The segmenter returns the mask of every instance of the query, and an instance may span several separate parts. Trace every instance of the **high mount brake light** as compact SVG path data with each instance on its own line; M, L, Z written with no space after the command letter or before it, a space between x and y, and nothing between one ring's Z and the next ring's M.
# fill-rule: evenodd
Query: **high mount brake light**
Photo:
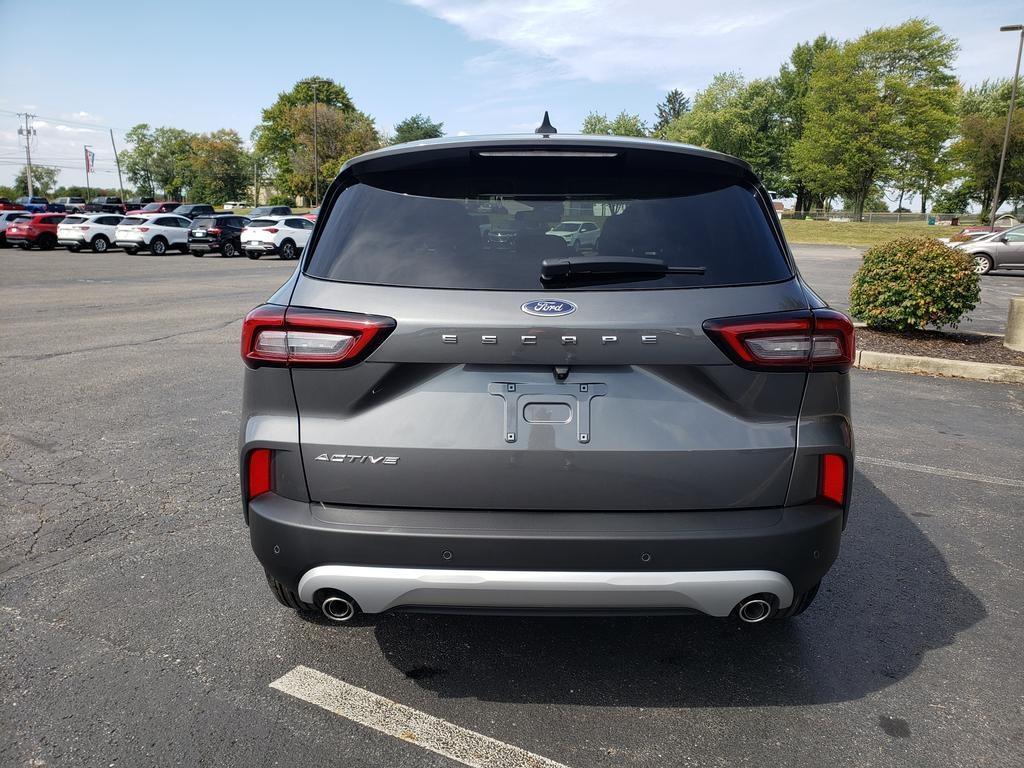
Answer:
M847 371L854 364L855 338L852 323L846 315L831 309L810 310L722 318L705 321L703 327L707 335L737 364L753 370L801 371Z
M264 305L251 310L244 320L241 349L242 358L250 367L267 366L347 366L362 360L379 345L397 325L392 318L296 307L285 307L274 305Z

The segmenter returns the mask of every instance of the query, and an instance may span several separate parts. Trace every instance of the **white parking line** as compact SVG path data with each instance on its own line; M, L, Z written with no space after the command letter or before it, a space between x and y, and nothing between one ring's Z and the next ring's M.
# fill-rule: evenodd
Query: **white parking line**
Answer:
M1015 479L984 475L964 471L952 470L930 466L878 458L857 456L855 462L860 463L913 471L940 476L1012 487L1024 488L1024 481Z
M474 768L567 768L562 764L437 718L350 684L318 671L300 665L271 683L270 687L358 723Z

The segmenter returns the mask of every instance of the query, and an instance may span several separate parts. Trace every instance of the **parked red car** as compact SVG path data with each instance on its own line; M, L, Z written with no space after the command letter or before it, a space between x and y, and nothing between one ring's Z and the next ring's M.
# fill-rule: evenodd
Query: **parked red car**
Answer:
M8 244L28 250L34 245L43 250L49 250L55 247L57 243L57 225L66 218L64 214L47 214L29 214L16 220L7 228L6 237Z
M23 208L20 204L13 202L6 198L0 197L0 210L6 211L15 210L23 210Z

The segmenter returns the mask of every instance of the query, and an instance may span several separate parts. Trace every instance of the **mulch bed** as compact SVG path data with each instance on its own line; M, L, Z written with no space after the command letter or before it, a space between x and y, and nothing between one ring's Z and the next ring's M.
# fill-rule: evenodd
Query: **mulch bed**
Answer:
M863 350L999 364L1024 366L1024 353L1010 350L1003 346L1002 337L952 332L929 331L881 332L857 327L856 332L857 349Z

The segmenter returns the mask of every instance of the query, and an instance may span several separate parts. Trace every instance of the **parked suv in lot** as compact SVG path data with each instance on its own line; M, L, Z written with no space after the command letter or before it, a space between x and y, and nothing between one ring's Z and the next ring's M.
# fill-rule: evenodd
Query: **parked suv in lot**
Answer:
M35 246L42 250L51 250L57 243L57 227L65 218L64 214L27 214L17 218L6 228L6 240L10 245L17 246L27 250Z
M245 370L240 452L244 512L253 548L279 601L300 611L319 610L337 622L394 609L526 612L696 612L753 622L796 615L808 606L837 555L849 505L853 463L848 371L854 356L853 327L846 316L829 308L800 278L766 190L743 161L703 149L649 140L606 137L523 136L448 140L387 148L349 160L328 191L314 237L290 281L244 319L241 349ZM602 232L597 252L578 254L547 231L586 209ZM516 221L518 237L500 246L480 237L479 210L487 210L495 230Z
M193 219L199 216L209 216L215 213L214 208L208 204L182 204L175 207L174 212L176 215L183 216L190 219Z
M245 226L249 224L249 219L235 214L218 214L220 215L198 217L193 220L188 235L189 250L194 256L199 257L211 252L230 258L238 255L241 251L240 237Z
M188 253L188 233L191 223L189 219L172 214L151 216L130 216L122 219L115 231L115 243L130 255L147 250L156 255L164 255L173 247L184 253Z
M57 228L57 242L72 252L78 252L83 248L87 247L98 253L105 253L109 248L111 243L115 240L117 227L124 218L118 214L84 214L67 216Z
M314 227L314 222L304 217L294 216L269 216L251 220L243 231L241 239L243 248L249 259L257 259L264 255L278 255L281 260L296 259L305 247Z
M17 219L23 217L29 218L31 215L22 210L9 211L5 210L0 210L0 247L8 247L9 243L7 242L6 235L8 227Z

